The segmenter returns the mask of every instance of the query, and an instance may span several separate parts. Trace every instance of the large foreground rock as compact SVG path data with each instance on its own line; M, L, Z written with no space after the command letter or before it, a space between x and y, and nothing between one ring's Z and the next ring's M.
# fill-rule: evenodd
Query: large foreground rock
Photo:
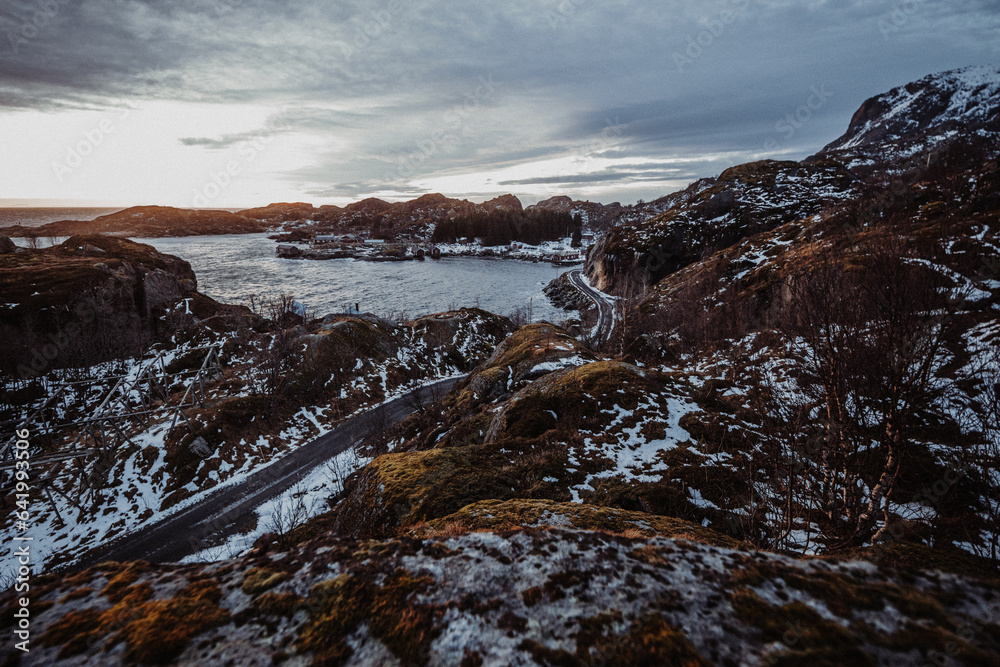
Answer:
M462 534L447 538L358 542L321 539L289 553L267 554L208 565L104 564L78 574L33 581L31 600L31 652L20 655L20 666L159 664L198 665L623 665L925 665L942 657L956 664L987 666L998 664L1000 603L993 586L972 576L891 570L860 562L805 561L661 537L639 538L604 532L530 528L511 532ZM11 625L18 602L9 593L2 601L4 623ZM0 651L18 655L11 640Z

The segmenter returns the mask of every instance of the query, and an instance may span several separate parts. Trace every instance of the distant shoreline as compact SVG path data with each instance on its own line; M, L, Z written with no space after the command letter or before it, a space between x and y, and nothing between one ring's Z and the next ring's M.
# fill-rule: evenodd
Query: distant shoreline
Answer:
M0 228L5 228L19 226L27 228L39 227L52 222L71 220L87 222L102 216L117 212L124 209L109 207L0 207Z

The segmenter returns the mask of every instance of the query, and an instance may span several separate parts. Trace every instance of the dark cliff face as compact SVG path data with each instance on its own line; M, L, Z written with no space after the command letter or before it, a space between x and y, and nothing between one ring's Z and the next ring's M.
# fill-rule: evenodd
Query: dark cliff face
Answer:
M187 262L176 257L160 253L150 246L112 237L72 237L57 247L0 255L0 328L8 342L0 356L0 369L12 374L31 375L49 368L104 360L121 356L174 331L182 318L171 312L174 306L183 299L190 298L211 310L211 300L198 293L196 276Z
M619 291L640 285L650 286L677 270L754 234L770 230L788 222L817 214L825 208L851 197L854 191L854 179L842 166L832 163L807 165L793 162L760 161L727 169L716 179L704 179L665 199L668 210L636 224L618 225L602 236L588 254L586 270L591 281L603 291Z

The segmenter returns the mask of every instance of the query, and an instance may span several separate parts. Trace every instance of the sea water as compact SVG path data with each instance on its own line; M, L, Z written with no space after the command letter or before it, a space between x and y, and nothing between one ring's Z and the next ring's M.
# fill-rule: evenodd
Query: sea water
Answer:
M302 260L280 259L275 256L276 243L262 234L134 239L190 262L197 276L200 291L222 302L247 304L251 297L290 295L316 315L345 312L358 306L361 311L396 317L413 317L465 307L479 307L494 313L507 315L518 309L530 309L532 321L562 322L571 314L554 307L542 293L543 287L568 269L546 263L471 257L457 257L396 262L374 262L359 260Z

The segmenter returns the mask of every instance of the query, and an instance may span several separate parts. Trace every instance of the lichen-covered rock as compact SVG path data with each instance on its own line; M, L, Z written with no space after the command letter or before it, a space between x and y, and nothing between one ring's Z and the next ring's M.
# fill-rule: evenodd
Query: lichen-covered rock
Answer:
M803 560L673 539L576 530L535 528L503 532L481 532L428 539L401 538L378 542L358 542L323 538L291 551L211 564L165 566L104 564L78 573L36 580L32 590L31 652L20 655L18 665L272 665L576 665L921 665L947 660L955 664L986 667L1000 665L1000 604L994 583L974 576L879 567L863 562ZM1 615L9 626L17 600L9 592L0 598ZM0 659L19 654L11 641L0 646Z
M445 400L444 415L424 414L404 424L406 451L393 451L376 459L347 482L342 502L334 509L334 528L345 535L382 536L418 522L438 519L477 501L523 498L583 502L701 521L710 516L721 521L717 506L711 503L732 488L732 472L713 467L710 474L679 421L696 407L690 397L692 389L685 378L646 370L621 362L595 362L549 370L544 376L497 397L470 395L479 377L506 364L491 365L497 360L510 359L509 368L537 368L532 331L526 327L514 335L521 341L501 346L488 366Z

